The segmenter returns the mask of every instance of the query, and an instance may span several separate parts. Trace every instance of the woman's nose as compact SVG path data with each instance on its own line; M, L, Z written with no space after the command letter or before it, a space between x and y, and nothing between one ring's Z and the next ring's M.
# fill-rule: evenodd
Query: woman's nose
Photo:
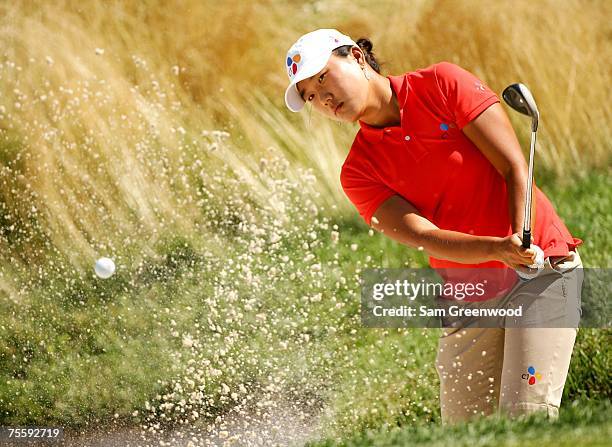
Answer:
M332 97L331 93L327 92L323 92L322 96L321 94L323 105L326 107L328 107Z

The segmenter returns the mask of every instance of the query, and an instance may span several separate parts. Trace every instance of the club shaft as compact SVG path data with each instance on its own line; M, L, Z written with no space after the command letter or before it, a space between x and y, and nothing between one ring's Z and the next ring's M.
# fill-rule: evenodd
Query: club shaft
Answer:
M532 131L531 138L530 152L528 170L528 175L526 192L524 217L523 236L523 248L529 248L531 243L531 215L532 193L533 174L534 156L536 140L536 131Z

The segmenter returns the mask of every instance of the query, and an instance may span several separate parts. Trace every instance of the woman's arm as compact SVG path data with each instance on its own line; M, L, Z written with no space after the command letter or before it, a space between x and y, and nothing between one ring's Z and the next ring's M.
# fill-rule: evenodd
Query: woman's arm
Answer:
M513 232L517 232L522 236L522 229L524 221L524 211L528 170L527 164L521 150L520 145L509 120L500 103L494 103L462 129L464 133L479 149L495 167L504 178L506 182L508 194L509 212ZM535 184L534 179L532 191L531 229L533 238L536 215Z
M409 202L399 195L394 195L382 203L375 212L372 221L372 226L389 237L403 244L414 248L421 247L430 255L439 259L445 259L460 263L475 264L495 260L502 261L514 268L520 265L529 265L535 261L535 253L522 247L516 234L505 238L471 235L459 232L441 229L419 213L417 209Z

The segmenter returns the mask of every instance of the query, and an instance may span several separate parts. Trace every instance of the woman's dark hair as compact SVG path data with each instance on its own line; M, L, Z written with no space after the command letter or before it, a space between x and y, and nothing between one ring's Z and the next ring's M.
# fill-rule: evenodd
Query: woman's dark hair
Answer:
M359 38L356 42L359 47L363 52L365 56L367 63L371 66L373 70L380 74L380 66L375 57L374 53L372 52L373 44L369 39L365 38ZM336 55L345 57L349 55L352 45L345 45L335 49L333 52Z

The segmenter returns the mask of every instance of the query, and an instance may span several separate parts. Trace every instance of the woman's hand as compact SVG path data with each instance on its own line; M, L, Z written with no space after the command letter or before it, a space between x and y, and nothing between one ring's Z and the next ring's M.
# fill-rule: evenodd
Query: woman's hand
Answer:
M531 248L527 249L522 246L522 240L518 233L513 234L504 238L500 238L496 244L495 250L497 259L503 262L515 270L535 263L536 259L536 252Z

